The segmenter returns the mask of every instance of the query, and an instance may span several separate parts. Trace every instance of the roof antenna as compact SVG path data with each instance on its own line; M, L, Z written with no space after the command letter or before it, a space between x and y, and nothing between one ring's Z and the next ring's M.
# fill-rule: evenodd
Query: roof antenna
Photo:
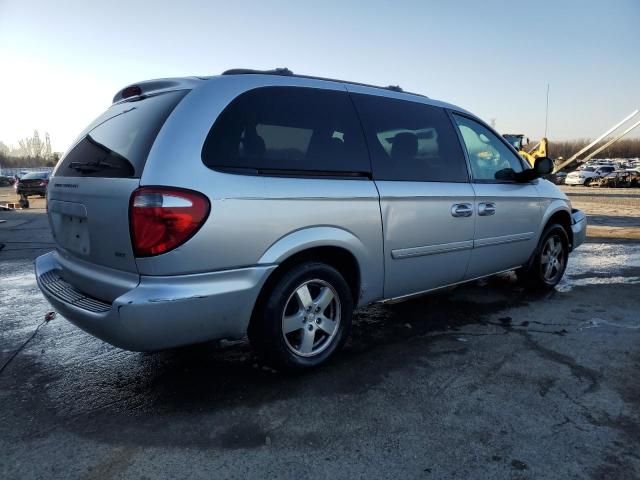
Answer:
M548 82L547 86L546 103L545 126L544 137L546 138L547 136L548 121L549 101L549 94L550 86Z

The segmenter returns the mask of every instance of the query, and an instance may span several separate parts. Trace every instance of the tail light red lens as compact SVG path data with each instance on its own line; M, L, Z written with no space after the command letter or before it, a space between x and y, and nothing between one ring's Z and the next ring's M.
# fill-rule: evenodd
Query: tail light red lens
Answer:
M210 207L209 200L203 194L188 190L160 187L142 187L133 192L130 204L130 230L134 252L137 257L145 257L158 255L169 251L184 243L195 234L204 223L209 213Z

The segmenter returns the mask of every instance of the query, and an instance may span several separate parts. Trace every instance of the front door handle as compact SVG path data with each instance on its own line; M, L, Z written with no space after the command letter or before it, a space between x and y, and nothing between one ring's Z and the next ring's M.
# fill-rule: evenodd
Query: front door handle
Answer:
M458 204L454 204L451 209L451 215L455 217L469 217L472 215L473 211L472 205L469 203L462 203Z
M487 216L494 215L496 211L495 203L491 202L487 202L485 203L479 203L478 206L478 215L481 216Z

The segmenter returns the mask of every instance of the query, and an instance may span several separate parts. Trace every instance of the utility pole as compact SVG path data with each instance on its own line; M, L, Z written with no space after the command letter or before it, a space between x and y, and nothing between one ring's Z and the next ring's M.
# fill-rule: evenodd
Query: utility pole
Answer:
M549 102L549 98L550 84L548 83L547 85L546 102L545 125L544 137L547 138L548 122Z

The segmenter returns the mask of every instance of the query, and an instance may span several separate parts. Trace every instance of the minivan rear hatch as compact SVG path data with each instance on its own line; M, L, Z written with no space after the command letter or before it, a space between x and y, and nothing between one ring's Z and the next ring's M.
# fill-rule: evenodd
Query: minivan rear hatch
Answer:
M87 128L57 166L50 180L48 194L48 211L50 223L64 268L63 273L72 284L99 298L110 300L119 293L107 289L109 272L138 275L129 230L129 204L132 192L138 187L148 154L159 131L174 108L189 90L178 90L152 95L114 104ZM96 275L91 274L93 264Z

